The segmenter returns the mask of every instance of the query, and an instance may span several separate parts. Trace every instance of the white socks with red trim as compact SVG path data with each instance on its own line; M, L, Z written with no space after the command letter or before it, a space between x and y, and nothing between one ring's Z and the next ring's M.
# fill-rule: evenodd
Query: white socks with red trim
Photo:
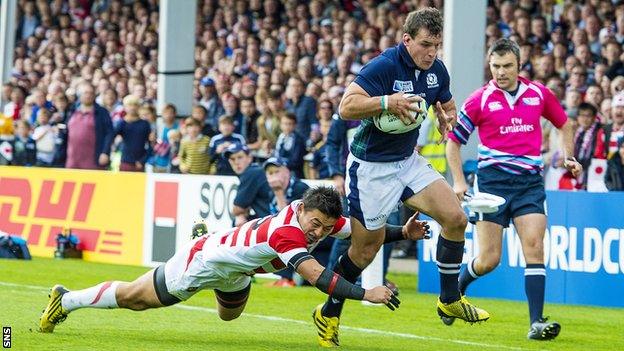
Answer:
M70 291L64 294L61 300L62 307L68 311L72 311L81 308L118 308L115 294L120 281L108 281L87 289L75 291Z

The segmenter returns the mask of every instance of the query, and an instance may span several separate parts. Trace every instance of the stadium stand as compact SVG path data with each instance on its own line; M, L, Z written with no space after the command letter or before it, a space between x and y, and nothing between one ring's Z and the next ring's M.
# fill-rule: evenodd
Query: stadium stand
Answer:
M260 117L273 115L270 98L281 91L282 108L297 115L297 132L305 134L308 168L321 137L319 120L331 120L332 114L321 109L321 103L331 100L335 114L343 91L364 64L383 50L397 43L402 33L401 25L409 11L425 6L443 7L443 1L309 1L220 1L200 0L198 4L195 54L194 103L205 108L202 133L210 137L218 133L218 119L226 114L234 120L236 132L246 138L257 158L264 159L275 152L275 142L258 142L257 131L275 130L275 119ZM147 112L140 115L152 126L151 150L163 150L168 141L166 131L179 129L184 140L186 134L182 116L163 133L163 117L153 115L156 98L159 12L158 1L86 0L69 1L21 0L18 4L19 18L12 76L1 88L5 103L1 111L15 121L25 119L31 123L33 132L38 126L37 115L40 109L51 110L49 132L54 134L55 148L62 150L67 120L79 100L77 93L81 82L86 81L95 87L96 103L107 110L114 124L125 116L122 101L127 95L134 95ZM611 137L598 143L606 146L594 158L608 160L616 154L618 140L624 133L624 100L615 97L624 87L624 3L620 1L490 0L487 9L486 44L505 36L521 44L521 75L542 82L560 98L570 118L576 120L580 102L589 102L598 109L597 128L610 130L598 133L597 138ZM563 182L565 175L559 175L556 132L545 122L543 149L547 169L556 181L550 188L584 188L583 182ZM240 112L241 100L254 98L258 113L247 117ZM590 142L581 127L575 137L579 148ZM5 123L1 139L10 141L12 129ZM119 158L114 151L108 168L118 169ZM147 169L169 170L161 164L149 165L154 158L148 158ZM57 166L64 166L62 157L51 162ZM118 140L112 145L113 151L122 149ZM288 84L292 77L304 85ZM488 79L489 70L484 66L484 79ZM318 173L305 170L306 177ZM211 166L206 172L214 173L216 168Z

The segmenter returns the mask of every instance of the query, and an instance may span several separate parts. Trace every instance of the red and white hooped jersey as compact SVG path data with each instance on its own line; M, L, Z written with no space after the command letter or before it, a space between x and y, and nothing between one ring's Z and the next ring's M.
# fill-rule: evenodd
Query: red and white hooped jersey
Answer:
M190 262L195 254L201 255L203 261L211 263L211 268L216 269L220 275L225 278L233 275L274 272L284 269L294 256L300 254L310 252L317 246L318 242L308 245L305 235L297 220L296 212L302 202L298 199L283 209L276 215L250 221L238 227L204 237L198 241L192 249L188 261ZM350 237L350 221L344 217L340 217L329 235L341 239Z

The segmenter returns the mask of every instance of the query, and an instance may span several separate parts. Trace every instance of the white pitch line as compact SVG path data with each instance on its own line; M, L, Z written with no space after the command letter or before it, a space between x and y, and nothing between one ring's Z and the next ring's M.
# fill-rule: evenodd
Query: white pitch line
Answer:
M526 350L522 348L503 345L482 343L453 339L449 339L405 333L394 332L374 329L347 326L341 325L341 329L354 331L369 334L376 334L384 336L392 336L413 339L423 340L472 346L511 350ZM304 325L310 325L313 323L304 321L275 316L247 313L241 315L250 317L273 321L292 323ZM0 286L15 287L44 291L49 291L50 287L21 284L4 282L0 281ZM207 312L216 314L217 310L213 308L186 305L182 304L173 305L173 307L180 309Z
M415 339L459 344L464 345L483 347L499 349L516 350L526 350L522 348L503 345L492 344L473 342L461 340L424 336L413 334L395 332L373 329L347 326L341 325L340 328L344 330L351 330L363 333L372 334L378 334L384 336L391 336ZM241 315L245 316L262 319L273 321L285 322L306 325L310 325L313 323L304 321L274 316L248 313L244 313ZM187 310L193 310L213 313L217 313L217 309L196 306L182 305L172 305L177 308Z
M0 280L0 286L17 287L36 290L43 290L47 291L50 290L51 287L38 286L33 285L19 284L14 283L2 282Z

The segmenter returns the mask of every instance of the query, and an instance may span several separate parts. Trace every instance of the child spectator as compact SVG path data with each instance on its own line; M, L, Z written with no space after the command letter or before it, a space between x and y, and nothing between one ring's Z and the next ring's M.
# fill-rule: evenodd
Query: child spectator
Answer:
M209 174L210 158L208 151L210 140L210 138L201 134L201 127L200 122L190 117L185 120L186 137L181 143L179 153L179 168L182 173L199 174Z
M144 172L144 166L150 152L149 137L151 130L149 123L139 117L138 111L139 107L139 99L132 95L128 95L123 100L124 109L126 113L123 119L117 122L114 129L114 136L121 135L123 142L121 149L121 161L119 171Z
M152 171L156 173L160 173L169 172L172 159L172 148L168 141L169 139L169 134L173 131L178 131L178 123L175 119L176 110L174 105L168 103L163 109L162 117L157 118L155 135L156 139L153 145L153 154L149 160L149 164L153 166ZM173 155L177 157L178 147Z
M37 121L38 125L34 130L32 137L36 143L37 153L37 165L47 167L51 166L53 162L55 154L55 150L56 132L49 122L51 114L49 110L44 108L40 108L37 113Z
M162 113L162 117L157 119L156 124L156 136L157 140L166 141L167 139L168 131L172 129L178 129L179 125L176 120L177 110L174 104L166 104L163 108Z
M239 109L239 104L238 99L233 93L227 93L222 96L223 105L224 109L224 115L227 115L231 117L233 121L235 127L234 132L241 134L241 132L243 117Z
M169 152L168 156L170 160L168 170L171 173L177 174L181 173L179 166L180 165L180 161L178 156L180 148L181 136L181 132L177 129L173 129L168 132L168 138Z
M304 138L295 131L297 123L297 119L294 113L287 113L280 119L280 125L281 133L278 138L275 151L273 156L284 158L287 160L289 168L297 178L303 178L303 160L306 150L305 142Z
M195 105L197 106L193 106L191 113L191 117L195 119L199 122L202 127L201 134L212 138L213 136L217 134L216 130L208 123L206 118L207 112L204 107L200 105Z
M232 144L237 143L243 145L247 144L243 136L234 132L235 128L233 118L227 115L224 115L219 118L218 126L220 134L218 134L211 139L209 153L212 160L216 163L216 175L235 175L235 174L228 162L223 156L223 152Z
M16 130L16 137L13 143L13 148L12 165L23 166L34 166L36 163L36 157L37 151L35 142L30 135L30 124L27 120L21 119L16 122L17 127Z

